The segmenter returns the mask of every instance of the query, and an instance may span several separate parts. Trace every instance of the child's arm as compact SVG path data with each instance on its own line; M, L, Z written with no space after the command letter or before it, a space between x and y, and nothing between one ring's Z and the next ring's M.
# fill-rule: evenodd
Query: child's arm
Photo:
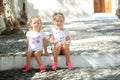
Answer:
M51 44L55 44L54 45L58 43L59 42L54 40L54 37L51 33L50 35L50 40L49 40Z
M67 36L66 39L66 44L70 45L70 36Z
M26 42L26 52L28 50L28 46L29 40L27 37Z
M49 54L47 50L47 41L45 37L43 39L43 44L45 55L47 55L48 57Z

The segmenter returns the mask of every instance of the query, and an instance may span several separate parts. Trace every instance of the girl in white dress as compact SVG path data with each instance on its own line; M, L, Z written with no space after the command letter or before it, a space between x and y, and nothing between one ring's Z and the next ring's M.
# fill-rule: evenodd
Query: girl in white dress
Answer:
M57 60L60 53L62 52L62 54L65 54L66 60L66 64L68 67L68 69L73 69L72 62L71 64L70 57L70 49L69 48L70 44L70 40L69 31L67 29L63 28L63 23L64 25L65 18L63 14L58 12L59 13L54 13L52 17L52 21L55 26L56 27L51 27L50 36L50 43L53 45L54 49L53 48L54 58L52 64L52 69L55 70L57 69Z
M26 34L26 38L27 36L26 41L26 65L22 68L24 68L24 71L29 71L30 69L30 64L32 56L34 56L40 67L40 71L42 72L46 70L46 68L43 64L41 58L41 56L44 49L45 54L48 55L49 55L47 49L47 45L45 35L45 33L41 31L42 24L41 20L38 16L34 16L30 19L29 26L29 30Z

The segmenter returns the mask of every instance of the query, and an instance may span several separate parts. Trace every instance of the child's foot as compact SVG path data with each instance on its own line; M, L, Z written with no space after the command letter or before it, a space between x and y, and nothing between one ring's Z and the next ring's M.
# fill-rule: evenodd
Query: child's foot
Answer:
M67 62L66 65L67 65L69 70L73 69L73 66L71 62Z
M30 70L30 67L27 65L26 65L21 68L25 69L22 71L26 72Z
M57 68L57 64L58 63L54 62L52 64L52 70L56 70Z
M40 72L45 72L46 71L46 67L42 65L40 67Z

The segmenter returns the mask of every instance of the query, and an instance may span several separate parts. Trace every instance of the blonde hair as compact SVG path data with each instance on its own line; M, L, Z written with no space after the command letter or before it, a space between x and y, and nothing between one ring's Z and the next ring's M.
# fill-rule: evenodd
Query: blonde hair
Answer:
M33 30L32 25L31 27L32 20L36 19L35 18L39 19L40 23L40 25L39 32L41 30L42 26L42 22L39 16L32 16L29 21L28 23L29 29L29 30Z
M52 21L53 21L58 17L63 17L64 21L65 19L65 18L63 14L64 13L59 12L57 12L53 14L52 17Z

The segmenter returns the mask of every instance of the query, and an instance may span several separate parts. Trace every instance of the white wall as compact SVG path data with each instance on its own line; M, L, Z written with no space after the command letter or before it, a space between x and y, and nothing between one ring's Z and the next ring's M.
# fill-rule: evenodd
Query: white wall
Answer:
M23 4L24 0L14 0L14 6L15 16L18 18L20 18L20 11L23 10Z
M81 19L82 17L86 17L90 15L90 14L94 14L94 0L14 0L14 2L15 16L18 18L20 18L20 11L22 10L23 6L23 2L27 3L26 4L26 11L28 18L28 20L31 16L36 15L42 16L41 17L44 23L45 22L51 22L51 15L55 12L59 11L63 13L65 15L66 21L66 22L68 21L72 21ZM112 0L112 12L110 12L114 15L118 6L118 0Z
M118 7L118 0L112 0L112 13L115 14L116 10Z
M66 21L74 20L78 19L83 16L86 16L93 13L94 11L93 6L94 8L93 4L93 0L27 0L26 3L26 7L28 18L28 20L31 16L36 15L40 15L44 22L47 21L51 21L51 15L55 12L59 11L61 12L65 15Z

